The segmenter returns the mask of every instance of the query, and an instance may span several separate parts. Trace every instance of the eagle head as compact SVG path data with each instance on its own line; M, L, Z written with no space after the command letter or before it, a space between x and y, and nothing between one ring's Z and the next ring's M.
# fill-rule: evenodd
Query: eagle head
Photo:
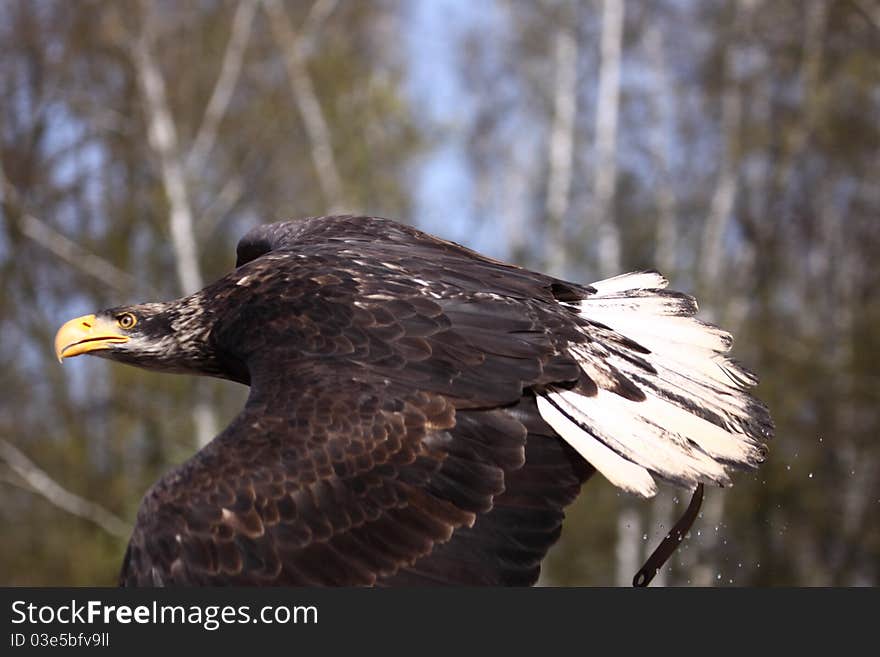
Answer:
M88 354L157 371L222 376L224 372L210 339L212 326L211 318L197 294L186 298L162 303L148 303L116 307L72 319L61 326L55 337L55 352L59 361L84 354Z

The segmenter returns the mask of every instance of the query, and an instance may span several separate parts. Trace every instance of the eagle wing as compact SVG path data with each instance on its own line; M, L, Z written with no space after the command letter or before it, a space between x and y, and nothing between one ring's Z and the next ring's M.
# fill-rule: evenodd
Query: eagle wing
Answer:
M619 487L646 495L654 494L653 476L691 487L700 481L727 483L726 465L753 466L762 459L762 442L772 431L767 410L743 391L754 379L722 354L730 347L727 335L695 321L693 299L663 290L663 278L648 272L584 287L508 265L384 219L342 217L264 226L243 237L229 286L261 286L261 293L229 313L238 318L217 331L218 344L234 342L246 353L252 392L244 410L222 434L146 494L120 576L124 584L272 584L349 585L533 583L541 560L560 532L563 510L595 467Z

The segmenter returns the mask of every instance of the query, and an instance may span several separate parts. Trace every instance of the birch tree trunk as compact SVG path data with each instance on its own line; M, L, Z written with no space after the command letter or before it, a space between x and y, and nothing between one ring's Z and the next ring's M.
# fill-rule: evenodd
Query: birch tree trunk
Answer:
M588 224L592 239L597 239L597 261L600 275L606 277L619 273L621 260L619 231L613 213L613 205L617 179L617 129L619 117L620 82L624 10L624 0L602 0L602 27L595 135L596 148L593 209Z
M577 105L577 73L578 47L574 28L570 25L563 25L556 31L555 64L554 109L548 153L548 185L545 210L547 224L549 229L545 249L548 270L555 275L564 276L568 253L568 241L566 227L566 219L570 204L575 134L575 121Z
M198 262L198 249L195 237L193 213L190 204L190 196L182 162L179 156L179 145L176 127L168 105L165 81L154 57L150 28L145 25L144 32L135 42L132 52L141 87L148 124L148 142L158 158L163 187L169 202L169 225L175 257L176 272L181 292L186 295L203 288L203 279Z
M672 277L678 268L677 256L678 246L678 205L670 170L670 132L673 128L674 120L671 107L674 95L667 65L663 34L655 24L646 28L644 47L647 62L651 63L654 82L650 103L652 122L650 133L650 147L655 179L655 202L657 210L656 239L654 259L659 270L668 277ZM663 540L668 530L674 523L675 506L672 492L661 490L652 501L649 526L652 530L649 534L656 543ZM669 571L674 561L674 556L668 564L659 570L653 581L653 586L665 586L670 583Z
M654 80L654 92L650 101L652 120L650 147L652 161L655 171L655 191L657 212L656 242L654 259L660 271L668 277L672 276L677 268L678 230L678 203L672 181L670 161L670 133L673 129L674 119L671 106L673 102L674 92L670 81L662 32L656 25L647 27L644 44L648 62L652 64Z
M617 180L617 129L619 117L620 87L624 9L624 0L602 0L602 25L595 133L595 168L592 211L588 216L589 238L595 240L597 245L597 264L599 277L608 277L620 273L621 261L619 232L613 212L613 206ZM639 557L641 553L641 520L639 514L625 501L619 515L617 545L615 550L616 568L616 582L622 586L630 586L634 575L639 566Z
M621 510L618 516L617 527L617 542L615 551L616 571L615 584L620 587L631 587L633 579L640 566L643 553L642 525L641 518L637 510L631 505L625 505Z
M698 276L704 291L713 298L724 267L723 248L724 237L733 212L738 182L738 148L743 108L742 90L736 79L736 64L739 46L744 37L754 5L754 0L736 0L733 24L728 45L724 76L720 125L723 144L717 181L711 200L702 240Z
M135 38L131 52L133 62L139 81L147 119L148 141L158 160L163 187L169 202L169 225L179 287L184 296L202 288L204 282L200 267L194 217L191 204L192 194L189 186L175 122L168 102L165 79L155 57L150 8L145 6L142 33ZM241 60L254 13L253 2L247 1L239 5L233 20L233 30L218 80L210 100L191 155L191 166L201 167L213 144L219 123L231 97L241 66ZM192 416L197 445L201 447L207 444L218 432L217 420L209 401L209 390L206 382L200 381L196 385L195 399Z
M724 492L713 489L707 492L695 532L699 535L690 544L694 546L696 562L691 571L692 576L691 585L698 587L712 587L720 581L715 552L717 547L724 513Z

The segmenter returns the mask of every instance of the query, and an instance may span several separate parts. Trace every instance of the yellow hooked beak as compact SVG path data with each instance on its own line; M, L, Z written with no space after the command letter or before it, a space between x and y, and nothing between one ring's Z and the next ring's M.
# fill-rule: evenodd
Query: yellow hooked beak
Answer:
M127 342L130 338L122 333L114 321L92 315L86 315L69 321L60 328L55 337L55 353L60 363L65 358L72 357L94 351L110 348L110 344Z

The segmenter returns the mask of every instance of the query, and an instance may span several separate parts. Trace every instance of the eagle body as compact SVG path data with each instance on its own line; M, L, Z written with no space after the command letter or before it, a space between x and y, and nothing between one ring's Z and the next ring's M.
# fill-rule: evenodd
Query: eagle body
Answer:
M250 396L240 414L208 445L158 482L144 497L119 578L123 585L514 585L535 583L545 552L560 536L564 508L575 499L584 481L597 471L622 489L648 497L656 492L655 478L692 489L700 483L728 484L727 467L756 467L773 428L766 407L745 392L755 377L726 357L731 336L693 318L697 306L691 297L664 289L667 282L655 272L638 272L590 285L576 284L500 262L384 218L340 216L266 225L252 230L239 243L235 270L197 293L171 302L120 307L68 322L55 340L59 358L88 353L152 369L217 376L251 386Z

